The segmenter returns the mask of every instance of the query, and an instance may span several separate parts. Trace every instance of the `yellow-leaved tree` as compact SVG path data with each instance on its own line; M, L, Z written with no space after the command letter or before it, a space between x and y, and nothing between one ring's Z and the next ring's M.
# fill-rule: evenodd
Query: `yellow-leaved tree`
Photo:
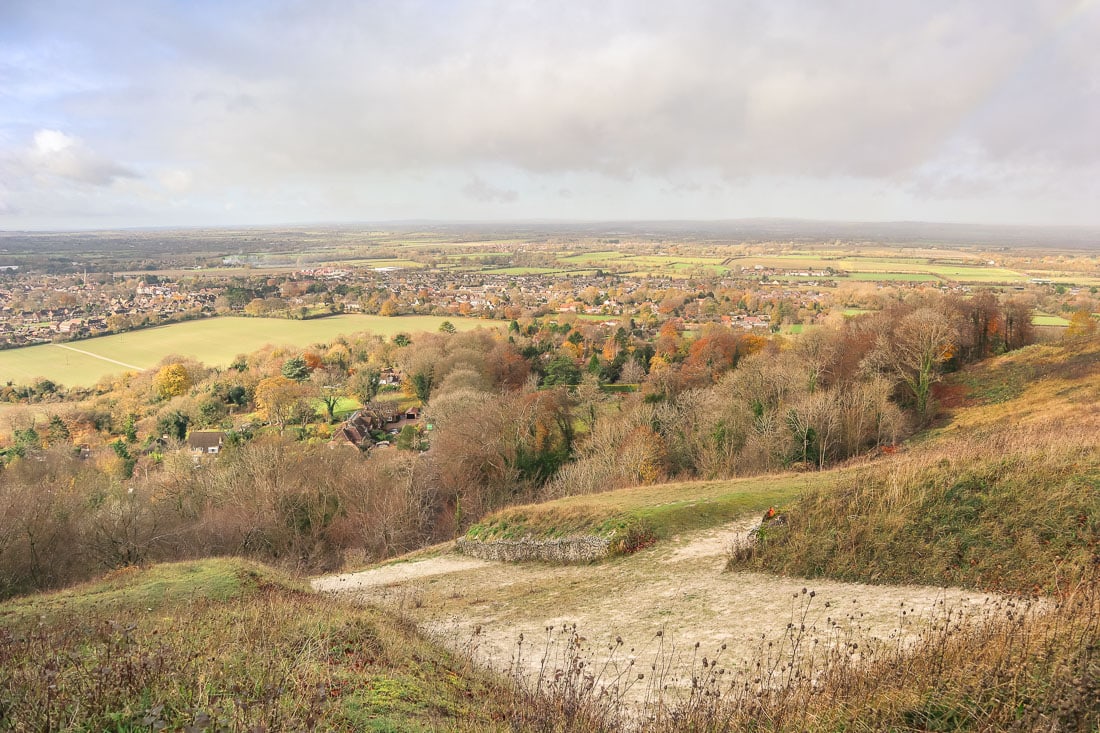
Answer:
M260 381L255 390L255 402L263 418L282 431L309 398L310 387L278 374Z
M193 384L192 377L184 365L180 363L173 363L162 367L154 377L154 385L158 399L167 399L184 394Z
M1074 312L1067 327L1064 337L1067 341L1072 341L1086 339L1096 334L1097 330L1097 323L1088 309L1080 309Z

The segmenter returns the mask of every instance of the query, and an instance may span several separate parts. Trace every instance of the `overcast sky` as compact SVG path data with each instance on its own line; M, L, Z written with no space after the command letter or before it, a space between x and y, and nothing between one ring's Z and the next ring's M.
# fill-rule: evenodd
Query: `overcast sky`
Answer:
M757 217L1098 225L1100 214L1100 3L1053 0L831 0L483 1L189 0L0 0L0 229L240 224L428 219L721 219Z

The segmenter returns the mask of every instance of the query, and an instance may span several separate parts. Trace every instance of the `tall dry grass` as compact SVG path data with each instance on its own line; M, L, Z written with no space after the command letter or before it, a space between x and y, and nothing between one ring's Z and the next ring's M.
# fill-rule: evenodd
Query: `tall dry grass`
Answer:
M991 600L977 609L959 610L939 604L929 617L908 620L915 636L897 635L885 640L871 637L838 607L823 625L809 623L819 602L808 588L792 599L791 622L778 639L762 639L754 655L745 662L728 659L725 647L676 649L668 640L675 632L659 632L651 648L639 653L614 640L606 648L594 649L575 626L548 627L544 640L519 640L506 673L518 706L510 710L509 722L515 730L671 733L675 731L915 731L966 730L989 731L1092 731L1100 724L1100 585L1090 579L1056 602L1027 599ZM534 654L539 661L533 675L523 656Z
M786 525L764 528L755 544L740 549L732 564L805 577L825 576L872 582L918 582L1021 592L1062 592L1084 579L1100 559L1100 450L1090 429L1082 429L1079 421L1054 416L1015 426L995 425L936 440L891 457L853 467L786 508Z

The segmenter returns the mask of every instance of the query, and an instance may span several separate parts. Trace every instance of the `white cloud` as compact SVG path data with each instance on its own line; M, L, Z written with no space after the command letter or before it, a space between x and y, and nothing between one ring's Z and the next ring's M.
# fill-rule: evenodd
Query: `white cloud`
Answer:
M194 182L194 176L190 171L177 169L162 170L157 177L162 187L171 192L177 194L181 194L186 193L192 189Z
M51 130L39 130L34 137L34 153L41 156L51 156L73 148L75 139L59 131Z
M34 134L33 144L27 153L26 160L29 167L35 174L47 174L78 183L96 186L108 186L117 179L135 177L135 173L97 154L76 138L58 130L42 129Z

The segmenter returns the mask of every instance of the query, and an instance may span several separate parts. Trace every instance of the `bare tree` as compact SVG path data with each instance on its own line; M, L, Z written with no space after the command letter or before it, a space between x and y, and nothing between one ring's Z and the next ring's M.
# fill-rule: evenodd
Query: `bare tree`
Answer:
M335 418L335 410L342 398L347 394L348 378L346 371L336 366L327 366L313 370L309 380L317 391L318 396L326 408L327 417L329 422L333 422Z
M954 319L946 313L929 307L921 307L902 317L892 329L879 335L874 348L864 361L864 366L892 376L905 386L912 394L917 415L922 420L927 416L931 387L940 377L940 365L954 354L960 329Z

